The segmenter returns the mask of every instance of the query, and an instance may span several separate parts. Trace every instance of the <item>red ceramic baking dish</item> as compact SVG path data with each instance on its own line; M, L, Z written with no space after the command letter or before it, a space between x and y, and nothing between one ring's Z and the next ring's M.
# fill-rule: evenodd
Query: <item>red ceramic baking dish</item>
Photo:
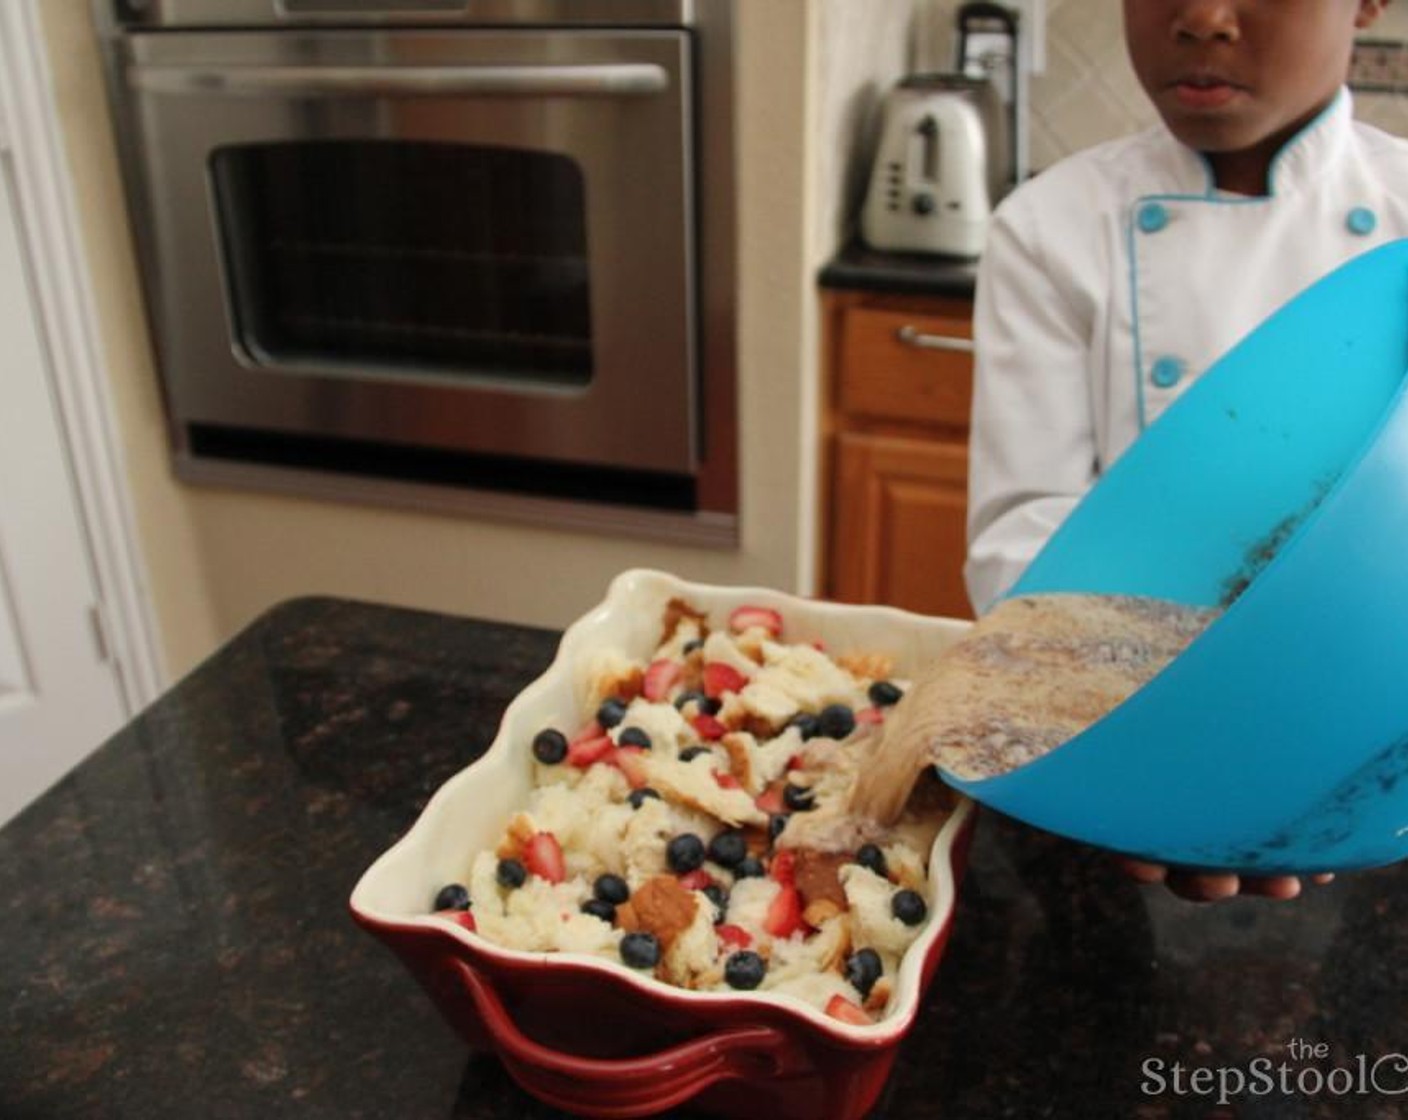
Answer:
M929 917L901 963L887 1015L871 1025L853 1025L828 1016L803 1000L772 992L698 992L677 988L604 958L566 953L530 953L503 948L429 910L440 886L461 879L473 853L495 845L510 815L526 803L532 778L531 754L522 747L543 726L584 723L579 698L583 667L592 652L613 648L641 658L653 650L664 605L677 596L718 618L744 603L773 607L787 620L788 632L822 641L832 653L873 652L893 656L899 678L908 675L963 634L969 624L882 608L820 603L758 588L732 588L690 583L660 572L633 569L614 580L605 601L567 630L553 664L508 707L495 740L484 756L439 789L410 831L367 870L350 896L353 917L394 951L469 1045L493 1049L522 1088L552 1105L589 1116L634 1118L681 1105L723 1115L781 1118L859 1117L876 1102L943 954L974 821L973 803L959 798L929 853Z

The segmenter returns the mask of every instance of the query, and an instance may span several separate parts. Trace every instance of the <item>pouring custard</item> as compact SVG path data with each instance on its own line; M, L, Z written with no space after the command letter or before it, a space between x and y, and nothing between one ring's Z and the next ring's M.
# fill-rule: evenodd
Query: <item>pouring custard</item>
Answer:
M965 780L987 778L1013 770L1059 747L1113 710L1175 659L1220 613L1217 609L1196 608L1150 598L1080 594L1048 594L1008 598L975 624L966 636L929 665L892 712L869 760L857 776L849 804L842 810L791 821L786 839L818 846L845 847L900 816L922 774L934 764Z

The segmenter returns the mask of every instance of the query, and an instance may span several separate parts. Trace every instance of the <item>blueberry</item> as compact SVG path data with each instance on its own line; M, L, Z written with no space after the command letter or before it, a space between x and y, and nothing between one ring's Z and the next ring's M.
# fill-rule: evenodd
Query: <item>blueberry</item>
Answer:
M676 697L675 704L677 709L681 710L692 701L696 706L697 711L701 714L716 715L722 706L722 701L717 698L710 698L701 691L689 690Z
M689 762L694 758L704 754L712 753L711 748L700 744L696 744L685 748L679 752L678 759L683 762Z
M704 644L703 639L693 639L683 644L681 653L686 656L692 653L703 648Z
M855 728L855 717L851 708L843 704L833 704L824 708L818 716L819 732L824 737L837 740L842 740L849 736Z
M757 988L763 979L766 972L766 964L759 954L750 950L741 950L730 955L725 964L725 980L732 988L740 990L751 990Z
M543 764L552 765L560 763L564 760L568 752L568 742L564 734L554 729L546 729L539 732L532 741L532 750L536 759Z
M672 838L668 843L666 849L667 863L674 872L682 874L698 869L703 863L705 856L705 846L700 837L692 833L685 833Z
M610 873L604 873L595 880L593 887L593 894L595 898L615 906L626 902L630 896L630 888L625 879L620 876Z
M624 717L627 706L620 698L612 697L604 701L599 707L596 713L596 722L604 729L608 730L618 725Z
M632 932L624 935L621 940L619 950L623 962L633 968L643 969L655 966L660 958L660 945L655 935L647 932Z
M627 799L633 809L640 809L645 800L650 798L661 799L659 792L650 787L643 787L638 789L632 790Z
M652 743L650 736L643 730L637 727L629 727L619 733L617 740L618 746L630 746L651 749Z
M810 740L821 733L819 717L811 713L802 713L795 715L786 726L797 728L803 740Z
M523 863L515 859L501 859L497 865L496 878L499 884L507 888L514 889L522 886L528 874Z
M463 885L456 883L444 886L437 894L434 903L434 911L459 910L468 910L471 906L469 893Z
M888 869L884 854L880 847L873 843L868 843L861 846L856 853L855 862L882 877L888 877Z
M845 978L857 991L863 999L868 997L874 985L883 973L883 964L879 955L874 949L862 948L847 959L844 972Z
M758 857L749 855L742 860L732 869L736 879L759 877L765 877L766 870L762 862Z
M742 832L737 830L726 830L716 835L710 842L708 848L708 856L716 863L726 868L735 868L748 854L747 841Z
M783 796L784 803L789 810L797 812L809 811L815 808L815 793L809 788L788 784L784 785Z
M785 828L788 820L788 814L779 813L770 815L768 825L768 834L770 840L776 840L777 838Z
M683 709L689 702L701 703L708 699L702 691L694 690L686 690L678 695L674 702L676 709Z
M902 690L892 682L887 680L880 680L872 682L867 691L868 698L877 707L891 706L898 702L903 696Z
M927 915L927 906L924 900L917 892L903 888L895 893L891 901L891 909L893 916L906 925L915 926L921 923Z
M610 924L614 923L616 915L616 907L609 902L598 898L592 898L583 902L580 908L582 913L593 915Z
M725 919L728 903L728 894L723 887L717 884L710 884L702 889L702 893L708 898L714 907L714 921L716 925Z

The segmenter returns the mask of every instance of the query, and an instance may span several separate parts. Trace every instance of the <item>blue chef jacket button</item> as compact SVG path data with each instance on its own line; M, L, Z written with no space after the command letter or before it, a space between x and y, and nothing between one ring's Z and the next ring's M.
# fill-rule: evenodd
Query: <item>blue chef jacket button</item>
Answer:
M1167 226L1169 219L1169 215L1166 207L1159 203L1153 202L1140 207L1137 217L1138 226L1143 232L1151 234L1159 232Z
M1174 387L1182 378L1184 371L1184 362L1177 357L1165 356L1154 361L1151 372L1151 382L1160 389L1168 389Z
M1355 207L1347 214L1346 225L1349 231L1357 235L1365 236L1373 232L1377 224L1377 219L1375 213L1367 207Z

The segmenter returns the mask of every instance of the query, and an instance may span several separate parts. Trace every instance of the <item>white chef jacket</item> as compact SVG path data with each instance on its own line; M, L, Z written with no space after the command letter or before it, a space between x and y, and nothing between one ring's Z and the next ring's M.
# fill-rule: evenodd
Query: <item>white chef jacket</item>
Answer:
M1269 197L1244 197L1217 191L1205 157L1179 143L1162 125L1070 156L1011 194L997 210L979 269L975 303L976 375L970 455L967 585L974 606L983 611L1012 584L1095 479L1221 354L1290 298L1345 261L1389 240L1408 236L1408 142L1354 120L1347 88L1277 155L1269 175Z

